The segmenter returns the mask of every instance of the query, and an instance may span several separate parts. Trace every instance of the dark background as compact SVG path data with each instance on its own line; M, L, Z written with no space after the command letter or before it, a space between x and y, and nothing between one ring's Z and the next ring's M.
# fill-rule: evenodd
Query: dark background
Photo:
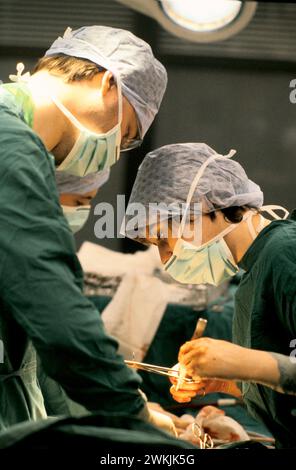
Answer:
M296 206L295 182L296 168L296 106L289 102L290 81L296 77L296 5L285 3L265 3L259 4L255 17L247 28L235 37L223 42L212 44L195 44L178 39L165 32L153 20L140 15L111 0L0 0L0 79L7 82L9 73L15 73L16 62L23 61L29 70L54 39L63 33L67 26L74 28L86 25L101 24L129 29L150 43L156 55L167 67L169 78L169 86L159 115L142 148L125 155L113 169L109 182L100 190L94 203L101 201L115 203L117 194L125 194L128 199L138 166L147 151L165 144L190 141L206 142L219 153L227 153L232 147L238 150L237 157L245 168L250 178L260 184L265 194L265 202L283 205L290 210ZM77 247L85 240L97 242L117 250L132 251L139 246L127 240L96 240L93 231L95 218L91 217L84 229L77 236Z

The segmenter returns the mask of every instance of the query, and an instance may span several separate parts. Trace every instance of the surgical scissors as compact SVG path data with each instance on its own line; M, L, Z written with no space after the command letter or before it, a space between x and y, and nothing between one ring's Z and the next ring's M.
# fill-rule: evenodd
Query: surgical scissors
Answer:
M195 423L192 424L192 431L195 437L197 438L200 449L210 449L214 447L214 445L213 441L211 437L208 433L204 433L201 428L199 424L195 422Z

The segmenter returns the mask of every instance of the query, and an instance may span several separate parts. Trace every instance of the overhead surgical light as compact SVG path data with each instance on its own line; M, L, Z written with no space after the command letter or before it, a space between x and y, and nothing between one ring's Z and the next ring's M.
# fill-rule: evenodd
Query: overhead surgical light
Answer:
M252 1L247 2L234 0L164 0L160 1L154 0L117 0L120 2L140 12L150 16L155 19L167 30L173 34L181 38L196 42L212 42L226 39L236 34L248 25L254 14L256 9L257 3Z
M238 15L242 6L242 1L228 1L214 0L210 1L200 0L163 0L162 5L164 12L177 24L187 29L198 32L213 31L223 28L234 20Z

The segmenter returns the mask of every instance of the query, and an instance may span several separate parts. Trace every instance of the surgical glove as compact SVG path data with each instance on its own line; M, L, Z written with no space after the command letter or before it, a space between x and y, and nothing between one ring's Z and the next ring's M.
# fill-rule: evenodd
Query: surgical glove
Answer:
M160 429L174 436L175 438L178 435L173 421L171 417L170 417L166 414L164 414L148 407L149 411L149 416L148 420L151 424Z
M199 395L203 396L212 393L224 393L239 397L241 396L241 393L234 381L228 380L210 379L204 378L200 378L197 382L193 383L189 383L183 382L181 386L177 390L177 385L178 381L177 378L171 377L170 380L173 385L170 389L170 393L177 402L182 403L187 403L191 401L195 396ZM173 368L178 371L178 364Z

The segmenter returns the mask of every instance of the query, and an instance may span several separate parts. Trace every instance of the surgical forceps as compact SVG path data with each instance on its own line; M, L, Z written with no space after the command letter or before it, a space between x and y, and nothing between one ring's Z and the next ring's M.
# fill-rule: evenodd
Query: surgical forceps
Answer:
M145 371L174 378L178 380L177 389L183 384L181 383L187 383L191 384L195 383L199 383L201 381L195 381L192 379L186 377L186 371L184 368L180 368L180 370L145 363L139 362L132 360L125 360L125 364L132 368L134 368ZM199 318L194 334L192 339L196 339L202 336L207 325L207 320L203 319L204 318Z
M171 368L158 366L156 365L139 362L131 360L125 360L126 365L127 365L132 368L134 368L148 372L166 376L171 377L178 379L179 377L179 371ZM181 380L187 383L196 383L195 381L189 378L185 377L185 378Z

